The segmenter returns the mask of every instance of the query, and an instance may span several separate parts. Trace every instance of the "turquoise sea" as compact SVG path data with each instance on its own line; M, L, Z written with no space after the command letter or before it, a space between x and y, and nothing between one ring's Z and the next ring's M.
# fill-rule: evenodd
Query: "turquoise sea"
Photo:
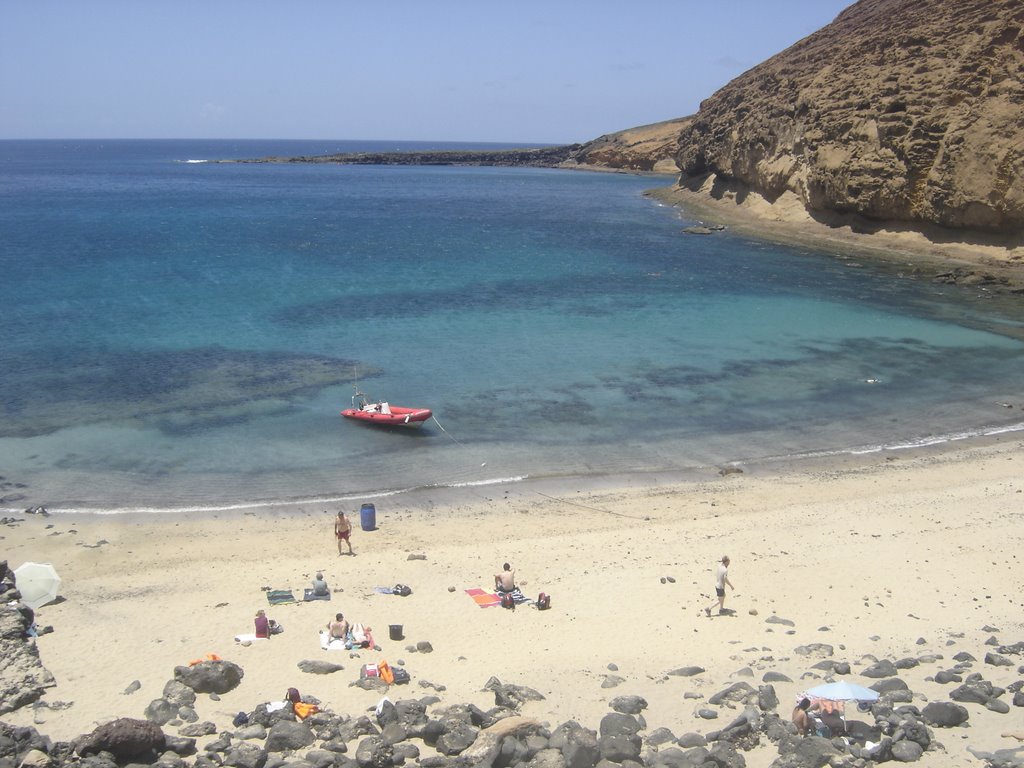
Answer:
M534 169L238 164L195 162L210 159L444 147L414 143L323 141L2 141L0 156L0 512L43 504L52 510L188 510L365 499L429 486L474 486L529 478L696 473L733 461L874 451L1023 428L1024 311L977 288L953 287L842 257L768 244L724 232L704 237L681 234L690 219L642 195L672 179ZM377 430L342 420L354 382L376 398L434 409L437 420L418 432Z

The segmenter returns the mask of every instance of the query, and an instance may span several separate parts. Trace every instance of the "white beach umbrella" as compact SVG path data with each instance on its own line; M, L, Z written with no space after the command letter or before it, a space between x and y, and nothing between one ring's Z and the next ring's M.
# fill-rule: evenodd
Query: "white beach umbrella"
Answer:
M54 601L57 597L61 583L61 579L52 565L32 562L26 562L14 570L16 588L21 593L22 601L31 608L35 610Z
M849 700L862 701L874 701L878 699L880 694L872 689L845 681L841 680L835 682L820 685L806 691L806 696L833 701L845 701Z

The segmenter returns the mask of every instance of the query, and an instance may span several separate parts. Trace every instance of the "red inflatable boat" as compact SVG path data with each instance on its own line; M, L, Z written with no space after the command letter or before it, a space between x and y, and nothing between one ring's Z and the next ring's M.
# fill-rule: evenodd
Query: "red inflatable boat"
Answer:
M353 407L340 411L343 417L357 420L372 424L388 426L418 427L432 417L432 410L424 408L409 408L392 405L386 401L370 402L365 394L358 391L353 397Z

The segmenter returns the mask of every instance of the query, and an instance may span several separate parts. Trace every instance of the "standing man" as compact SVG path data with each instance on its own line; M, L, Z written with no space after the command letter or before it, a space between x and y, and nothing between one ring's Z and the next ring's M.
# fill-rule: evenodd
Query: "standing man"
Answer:
M730 562L729 556L723 556L716 570L716 590L718 610L720 616L724 610L725 592L725 586L727 585L734 590L734 587L728 579L728 569ZM711 617L711 610L715 603L705 608L705 612L707 616Z
M334 530L337 541L338 551L339 556L343 554L342 549L342 541L348 546L348 554L353 555L354 553L351 546L350 537L352 529L351 523L343 511L339 510L336 517Z

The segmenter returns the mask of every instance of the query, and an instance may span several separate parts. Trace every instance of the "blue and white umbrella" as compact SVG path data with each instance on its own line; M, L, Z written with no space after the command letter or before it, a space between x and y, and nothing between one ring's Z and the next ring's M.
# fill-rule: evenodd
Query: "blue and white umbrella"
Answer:
M852 700L860 702L874 701L878 699L880 694L872 689L845 681L840 680L835 682L820 685L806 691L807 697L836 701L845 701Z

